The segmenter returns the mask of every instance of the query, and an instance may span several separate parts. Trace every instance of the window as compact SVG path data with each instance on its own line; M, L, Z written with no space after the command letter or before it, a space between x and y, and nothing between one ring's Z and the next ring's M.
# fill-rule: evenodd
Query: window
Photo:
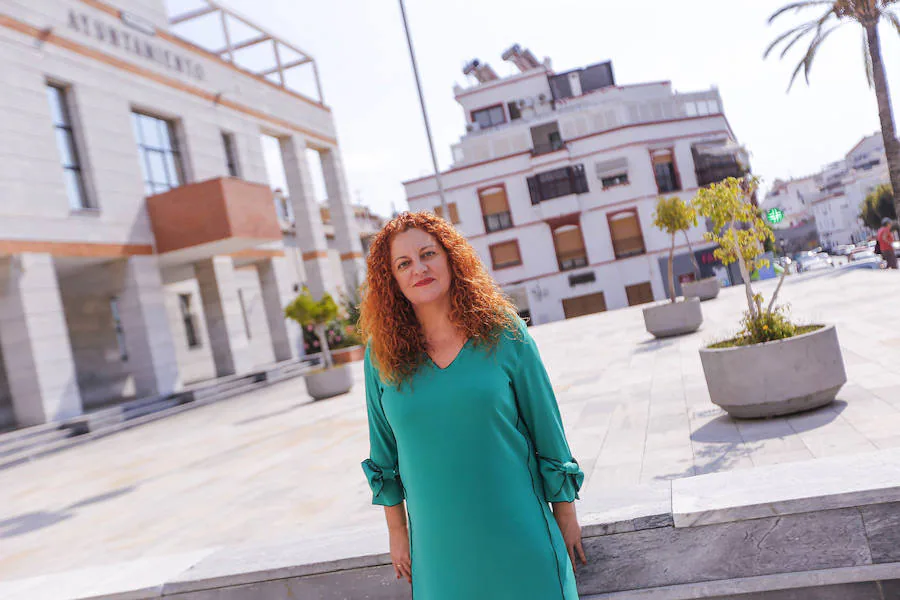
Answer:
M561 226L553 231L554 244L556 251L557 259L559 267L563 271L585 266L588 264L581 228L577 225L571 224Z
M518 242L517 240L511 240L509 241L493 245L489 247L493 269L497 270L521 265L522 263Z
M68 96L65 89L56 85L48 84L47 89L57 146L64 173L65 186L70 207L74 210L83 210L92 208L87 195L86 191L70 113L68 105Z
M532 204L535 205L543 201L571 194L580 194L589 192L583 165L579 164L572 166L559 168L532 176L527 179Z
M603 292L602 292L564 299L562 300L565 317L567 319L605 311L607 310Z
M222 132L222 137L226 160L228 175L232 177L239 177L238 164L234 139L234 134L225 132Z
M454 201L447 204L450 215L450 222L457 225L460 221L458 213L457 205ZM442 206L436 206L433 213L440 217L444 218Z
M497 231L513 227L505 186L501 185L479 190L478 193L486 232Z
M138 145L140 161L144 176L146 195L160 194L181 185L184 180L174 124L168 121L140 113L132 112L133 124Z
M238 289L237 292L244 326L246 335L248 339L252 339L252 335L251 330L246 303L242 289Z
M521 118L521 111L516 101L512 101L507 104L508 112L509 110L510 120L515 120Z
M505 123L506 119L502 104L474 111L472 111L471 115L473 123L477 123L481 129L490 128Z
M610 234L616 259L624 258L645 253L644 242L636 209L631 209L608 216Z
M633 306L653 302L654 300L651 284L648 282L631 285L625 288L629 306Z
M182 318L185 328L186 336L189 349L201 347L195 321L195 316L192 311L191 302L192 297L191 294L179 294L179 305Z
M681 188L674 162L674 155L671 149L661 150L651 152L651 156L658 190L661 193L676 191L680 190Z
M596 163L595 167L598 179L600 179L602 187L605 190L611 187L629 184L627 158L619 158Z
M113 320L114 329L117 341L118 348L121 360L124 362L128 361L128 354L125 339L124 328L120 317L119 304L119 298L114 296L110 300L110 308Z
M561 137L557 122L553 122L530 128L533 146L532 152L535 156L552 152L565 148L565 144Z

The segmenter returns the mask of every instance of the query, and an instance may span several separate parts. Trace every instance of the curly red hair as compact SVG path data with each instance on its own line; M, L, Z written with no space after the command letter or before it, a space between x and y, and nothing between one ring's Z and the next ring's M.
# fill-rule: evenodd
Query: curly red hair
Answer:
M367 259L367 274L361 305L360 329L370 348L370 354L384 381L396 385L408 380L426 359L425 338L412 306L396 282L391 265L391 243L396 235L411 229L418 229L434 237L446 252L451 276L450 289L450 319L473 344L494 347L503 331L517 332L517 311L485 269L475 250L461 234L444 219L428 212L402 213L389 221L373 240Z

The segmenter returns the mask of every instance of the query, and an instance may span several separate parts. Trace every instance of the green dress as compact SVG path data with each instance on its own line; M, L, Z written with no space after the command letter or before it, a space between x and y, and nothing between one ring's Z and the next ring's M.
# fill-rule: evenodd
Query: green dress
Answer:
M574 501L584 477L568 446L551 384L533 340L521 320L517 334L504 332L494 350L467 342L452 363L442 370L429 360L400 388L383 383L367 352L364 358L371 455L362 465L373 492L373 504L392 506L406 499L411 544L412 590L414 600L578 600L573 570L564 543L548 502Z

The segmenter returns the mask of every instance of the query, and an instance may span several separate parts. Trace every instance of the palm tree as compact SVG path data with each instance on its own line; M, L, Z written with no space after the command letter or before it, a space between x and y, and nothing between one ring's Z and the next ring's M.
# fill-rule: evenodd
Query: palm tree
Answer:
M895 5L900 4L900 0L808 0L789 3L773 13L769 19L770 24L778 17L790 11L799 12L805 9L821 8L826 10L820 17L794 27L776 38L765 51L765 58L779 45L784 44L779 58L784 57L795 44L805 37L810 36L805 54L792 73L788 91L802 69L808 85L810 70L817 51L825 39L835 30L848 23L856 23L863 28L863 50L868 84L875 89L882 135L893 191L893 202L900 215L900 144L896 137L888 86L881 53L878 25L882 20L886 21L900 34L900 18L891 10Z

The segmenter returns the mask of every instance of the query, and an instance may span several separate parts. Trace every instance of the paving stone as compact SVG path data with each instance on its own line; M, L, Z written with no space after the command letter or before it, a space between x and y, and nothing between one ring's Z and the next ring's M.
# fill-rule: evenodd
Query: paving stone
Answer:
M900 562L900 502L881 504L862 507L860 510L865 526L873 561L879 563Z
M827 586L820 586L797 589L772 591L713 597L708 600L886 600L887 597L883 597L878 584L874 582L866 582L864 583L852 583Z

